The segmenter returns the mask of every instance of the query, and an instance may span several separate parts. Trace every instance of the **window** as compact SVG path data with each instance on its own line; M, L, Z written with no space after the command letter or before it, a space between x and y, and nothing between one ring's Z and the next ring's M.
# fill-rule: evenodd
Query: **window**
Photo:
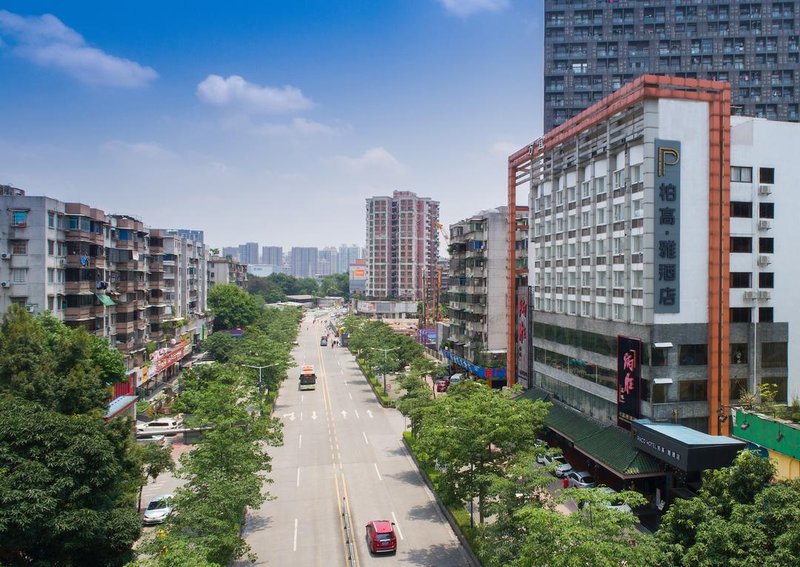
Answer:
M602 225L606 224L606 217L605 213L606 211L605 207L601 208L598 208L596 213L597 219L597 223L598 225Z
M770 272L763 272L759 274L759 288L774 288L774 273Z
M730 346L730 364L748 364L748 343L732 343Z
M737 218L752 218L752 202L731 201L731 212L730 216Z
M590 183L589 181L583 181L581 185L582 193L582 197L585 198L589 197L591 192L591 188Z
M27 226L27 221L28 211L14 210L12 213L12 226L19 227L23 227Z
M12 269L11 272L12 281L15 283L26 283L26 269Z
M741 182L752 183L752 168L747 167L731 166L731 182Z
M749 272L730 272L730 288L749 288L753 286L751 284L752 280L752 274Z
M730 379L729 399L733 401L734 400L739 400L742 394L748 392L748 380L745 378L741 379Z
M651 360L650 362L651 366L668 366L668 349L662 348L657 348L653 347L651 350Z
M625 183L625 179L624 170L616 170L613 175L613 185L614 189L617 189L623 187Z
M633 322L637 322L639 323L643 322L643 306L634 305L632 308L632 318Z
M763 184L774 184L774 168L765 168L761 167L763 168L759 168L759 182Z
M596 241L596 252L598 256L601 256L605 254L605 245L606 241L605 239L601 239Z
M687 344L685 345L680 345L679 352L679 365L707 365L707 348L705 344Z
M576 315L577 313L577 306L576 301L572 300L571 300L567 302L568 308L568 314L571 315Z
M590 317L591 315L591 302L585 301L586 302L582 302L582 316L586 317Z
M24 240L14 240L10 242L11 246L11 250L12 254L17 255L27 255L27 246L28 242Z
M55 241L51 240L47 240L47 252L50 256L54 255L55 249Z
M774 253L774 239L770 237L765 238L759 238L759 253Z
M630 170L630 175L631 183L637 183L642 180L641 175L641 164L631 165Z
M768 322L770 323L773 322L773 307L759 307L759 322L765 323Z
M51 284L55 282L55 269L53 268L48 268L47 271L47 279L48 283L52 283Z
M625 272L621 271L613 271L613 283L614 287L623 287L625 284Z
M582 227L590 227L591 225L591 213L589 212L583 212L582 215Z
M597 274L597 285L600 287L606 287L607 285L607 272L603 271L598 271Z
M613 319L620 321L624 320L625 316L625 306L622 304L613 304Z
M50 211L49 213L48 211L48 227L51 228L55 228L56 226L56 215L54 212Z
M683 402L700 401L707 401L707 381L691 380L679 382L679 400Z
M766 342L761 344L761 366L764 368L776 368L787 367L787 343L783 342Z
M637 288L643 288L643 271L639 270L635 270L632 272L633 278L632 287Z
M730 237L730 247L731 253L752 253L752 237Z
M584 241L586 242L582 242L582 255L585 256L591 256L592 241Z
M768 202L760 202L759 205L759 217L767 219L774 219L774 203Z
M607 317L607 313L606 304L604 303L598 303L596 306L596 313L597 313L596 317L598 318L602 318L603 319Z
M595 191L597 195L604 194L606 193L606 181L605 177L595 178Z
M730 309L730 319L731 323L750 323L752 316L752 309L743 307L735 307Z
M651 403L667 403L667 384L653 384L652 389L652 394Z
M625 217L622 204L617 204L613 206L613 221L616 222L623 221Z

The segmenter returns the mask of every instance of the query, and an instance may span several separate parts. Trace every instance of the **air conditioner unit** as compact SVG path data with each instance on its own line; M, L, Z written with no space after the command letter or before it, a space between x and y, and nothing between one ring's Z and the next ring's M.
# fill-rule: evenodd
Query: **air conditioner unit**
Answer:
M771 224L769 220L759 220L758 222L758 226L759 230L768 230L771 228Z
M10 287L10 282L8 281L0 281L0 288L6 288Z
M759 186L758 191L759 195L770 195L772 192L772 185L770 184L759 184Z
M26 308L27 312L32 313L36 312L35 311L35 306L31 304L27 305L26 304Z
M64 266L66 263L66 258L59 258L58 261L58 265L60 266Z
M13 254L6 252L3 253L0 253L0 259L5 260L7 260L11 258Z
M767 255L759 255L757 261L758 265L761 266L765 266L770 264L771 262L770 257Z
M755 299L756 295L754 291L750 290L744 292L744 299L748 300L752 300Z
M771 295L769 291L763 291L763 290L758 292L759 298L760 299L767 300L771 298Z

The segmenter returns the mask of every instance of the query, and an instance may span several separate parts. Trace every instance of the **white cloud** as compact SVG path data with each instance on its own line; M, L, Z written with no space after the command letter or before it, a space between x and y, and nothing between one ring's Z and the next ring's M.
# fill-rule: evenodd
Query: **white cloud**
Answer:
M444 6L446 10L458 16L465 17L483 11L495 12L505 9L509 6L509 0L437 0Z
M362 155L357 157L341 156L337 156L330 161L346 172L358 174L375 171L384 171L397 173L405 170L405 168L392 154L382 147L377 147L366 150Z
M242 76L232 75L226 78L212 74L198 84L196 93L199 99L208 104L219 106L232 107L237 109L256 112L279 113L303 110L313 107L314 103L302 93L301 89L288 85L281 87L260 86L246 81Z
M11 39L11 44L0 41L0 46L10 46L14 54L31 61L40 66L55 68L87 84L123 87L141 87L156 79L158 75L155 70L130 60L110 55L99 49L89 46L81 35L64 24L57 18L49 13L39 16L22 16L0 9L0 32L6 40Z

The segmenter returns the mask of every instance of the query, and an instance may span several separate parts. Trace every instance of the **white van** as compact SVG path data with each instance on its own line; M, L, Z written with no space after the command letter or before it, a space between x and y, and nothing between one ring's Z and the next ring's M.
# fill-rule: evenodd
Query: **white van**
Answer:
M463 381L463 374L459 373L452 375L449 380L450 386L458 384Z
M143 434L152 433L166 433L178 429L181 424L179 421L173 418L160 418L149 422L143 423L137 423L136 430L137 428L137 433Z

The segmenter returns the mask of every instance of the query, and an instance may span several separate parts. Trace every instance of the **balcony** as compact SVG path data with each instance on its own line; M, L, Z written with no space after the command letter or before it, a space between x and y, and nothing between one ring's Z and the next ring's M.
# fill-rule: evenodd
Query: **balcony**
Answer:
M65 257L65 265L74 268L86 268L84 269L98 268L102 269L106 268L106 258L103 256L94 256L74 254L71 254Z
M64 283L65 289L66 294L84 293L92 293L95 291L96 281L90 281L86 280L84 281L68 281Z

